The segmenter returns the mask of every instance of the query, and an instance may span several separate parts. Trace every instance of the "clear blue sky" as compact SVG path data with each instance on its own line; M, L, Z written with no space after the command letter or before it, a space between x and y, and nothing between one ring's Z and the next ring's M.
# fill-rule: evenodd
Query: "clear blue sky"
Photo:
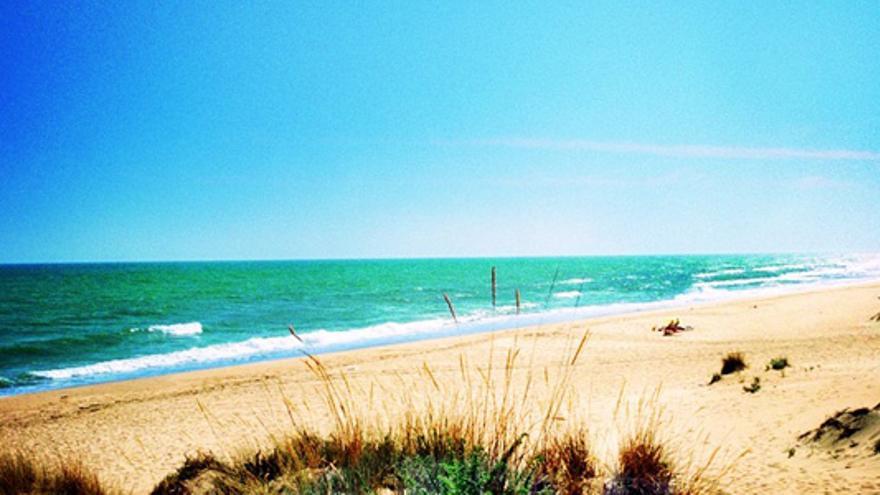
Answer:
M561 4L509 2L279 3L240 6L230 2L101 2L4 3L0 8L0 262L46 261L530 255L880 250L880 2L626 2L621 1Z

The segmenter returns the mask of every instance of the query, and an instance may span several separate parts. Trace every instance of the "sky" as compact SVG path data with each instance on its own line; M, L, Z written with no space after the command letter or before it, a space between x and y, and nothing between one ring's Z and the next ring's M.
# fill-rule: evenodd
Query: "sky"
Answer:
M608 254L880 251L880 2L863 2L269 2L192 2L4 2L0 7L0 262L502 256Z

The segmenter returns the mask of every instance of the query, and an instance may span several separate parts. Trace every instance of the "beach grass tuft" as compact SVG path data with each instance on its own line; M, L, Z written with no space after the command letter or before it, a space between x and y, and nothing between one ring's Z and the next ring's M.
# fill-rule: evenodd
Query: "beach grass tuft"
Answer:
M733 352L725 356L722 360L722 366L720 372L723 375L731 374L737 372L744 370L747 366L744 355L739 352Z
M590 449L587 432L583 430L569 434L561 438L552 439L535 457L538 478L544 480L555 489L554 493L567 494L577 494L586 493L595 486L600 474L599 463Z
M643 427L622 443L618 456L618 469L616 474L609 485L608 495L619 495L642 494L647 495L676 493L673 489L673 468L666 449L658 439L654 427Z
M0 494L5 495L20 494L45 495L54 494L77 495L107 495L114 492L105 488L94 474L84 468L80 463L73 461L67 461L55 463L49 462L39 463L29 456L19 453L0 455Z

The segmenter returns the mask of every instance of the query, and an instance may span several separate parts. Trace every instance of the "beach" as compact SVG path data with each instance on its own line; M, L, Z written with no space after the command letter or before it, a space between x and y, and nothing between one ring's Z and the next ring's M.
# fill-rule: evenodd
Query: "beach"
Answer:
M730 493L880 493L880 456L872 455L861 445L832 451L797 440L800 435L817 427L827 418L843 408L872 407L880 401L880 323L869 319L880 310L880 282L757 298L750 298L653 311L398 344L322 355L320 359L328 369L343 371L356 390L370 390L370 401L384 404L381 394L406 395L395 383L402 377L419 375L427 365L439 382L456 381L463 356L469 363L485 363L488 356L516 346L529 355L529 367L553 367L575 340L588 331L589 338L571 380L579 399L572 405L588 428L598 455L611 450L628 419L619 406L649 399L651 409L659 411L663 432L679 453L699 465L715 453L709 472L722 473L721 486ZM298 410L296 421L329 428L330 419L318 403L319 382L299 357L0 398L0 445L51 458L76 458L95 471L101 479L132 493L145 493L189 455L202 450L230 457L245 449L264 448L292 426L285 400L313 406ZM743 353L749 368L708 386L724 355L736 351ZM677 318L690 329L667 337L651 329ZM791 366L781 371L765 368L776 357L786 357ZM761 388L752 394L743 389L759 377ZM390 418L399 412L386 409L380 413Z

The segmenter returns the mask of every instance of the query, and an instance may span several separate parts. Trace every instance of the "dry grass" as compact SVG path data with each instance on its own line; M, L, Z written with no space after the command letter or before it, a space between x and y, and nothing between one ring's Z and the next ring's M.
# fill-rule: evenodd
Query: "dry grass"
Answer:
M729 472L743 453L738 458L729 460L725 466L718 466L717 458L721 449L716 448L703 458L696 457L691 445L680 445L671 440L668 430L664 425L668 422L659 401L661 391L658 387L651 395L645 394L635 404L634 410L618 401L614 417L624 421L620 429L623 434L616 453L616 459L609 469L610 475L599 492L603 495L706 495L724 493L719 489L718 480Z
M717 382L721 381L722 377L720 373L713 373L708 384L710 386Z
M658 440L656 436L656 430L652 428L647 428L638 431L632 436L624 441L620 448L618 459L618 471L611 483L611 494L672 494L674 475L671 462L664 446Z
M331 493L484 494L548 494L711 493L703 479L708 466L695 470L677 467L666 443L658 439L659 415L620 445L615 468L607 468L594 454L586 425L580 418L572 378L588 340L586 332L581 339L571 341L555 366L533 367L535 346L526 362L516 341L508 349L491 349L487 362L472 367L463 354L457 370L434 371L426 363L408 375L376 380L348 376L342 371L328 369L318 357L308 356L306 363L316 379L317 394L304 388L297 402L282 393L290 423L284 437L275 437L272 447L229 457L203 453L191 457L152 490L155 495L262 493L326 494ZM26 462L19 458L18 464L8 461L9 473L3 476L14 486L59 486L56 481L33 481L29 479L51 480L47 475L29 476ZM104 494L96 479L77 471L81 486L85 488L63 493ZM299 418L315 417L313 399L318 399L332 424L303 424ZM198 403L210 424L210 406ZM637 491L647 487L664 487L670 491ZM55 493L41 488L24 493ZM14 488L1 494L23 492Z
M734 352L729 354L722 359L722 366L720 372L723 375L731 374L737 372L744 370L747 366L744 355L739 352Z
M590 449L587 431L582 431L567 435L561 438L551 439L548 444L536 457L539 478L547 481L554 489L556 493L572 495L586 493L595 488L601 474L598 461Z
M458 371L438 376L426 363L413 377L396 376L395 390L407 390L407 394L382 393L384 401L400 400L403 404L377 403L372 389L377 383L366 384L327 368L318 357L308 356L306 363L320 387L320 398L332 422L332 428L322 435L314 425L298 424L303 407L285 397L291 423L291 434L268 452L256 452L225 463L205 454L191 459L157 486L153 494L198 493L193 487L207 485L223 493L245 493L266 491L367 493L386 491L416 493L581 493L600 473L590 449L586 430L569 428L567 418L575 419L576 415L565 407L571 392L571 377L589 337L587 333L572 343L555 368L538 369L522 363L518 344L502 352L492 351L485 366L470 366L462 355ZM398 416L384 416L376 411L404 411Z
M37 463L32 457L19 453L0 455L0 495L26 494L37 495L61 494L68 495L107 495L114 492L103 487L96 476L84 468L77 462L66 461L57 463L43 462Z
M491 350L484 366L471 366L462 355L457 372L437 373L425 364L410 378L399 376L393 386L398 393L382 393L383 401L398 400L403 403L374 402L373 388L378 382L368 384L326 367L317 357L309 356L306 363L320 385L320 396L334 426L322 436L312 427L295 423L301 407L286 399L294 433L267 452L257 452L224 464L212 459L191 459L181 472L195 465L205 466L201 474L172 474L155 494L184 493L183 488L206 484L223 493L429 493L494 494L557 493L568 494L599 493L713 493L712 484L704 480L709 464L697 469L677 467L669 450L657 435L661 425L658 414L619 448L618 470L605 469L591 448L590 433L578 418L572 376L589 338L587 334L572 342L555 367L539 369L523 361L517 343L503 351ZM666 491L637 491L649 486L665 487ZM386 416L375 411L404 411L396 416ZM640 405L640 411L657 402L657 397ZM626 491L612 491L625 479Z

